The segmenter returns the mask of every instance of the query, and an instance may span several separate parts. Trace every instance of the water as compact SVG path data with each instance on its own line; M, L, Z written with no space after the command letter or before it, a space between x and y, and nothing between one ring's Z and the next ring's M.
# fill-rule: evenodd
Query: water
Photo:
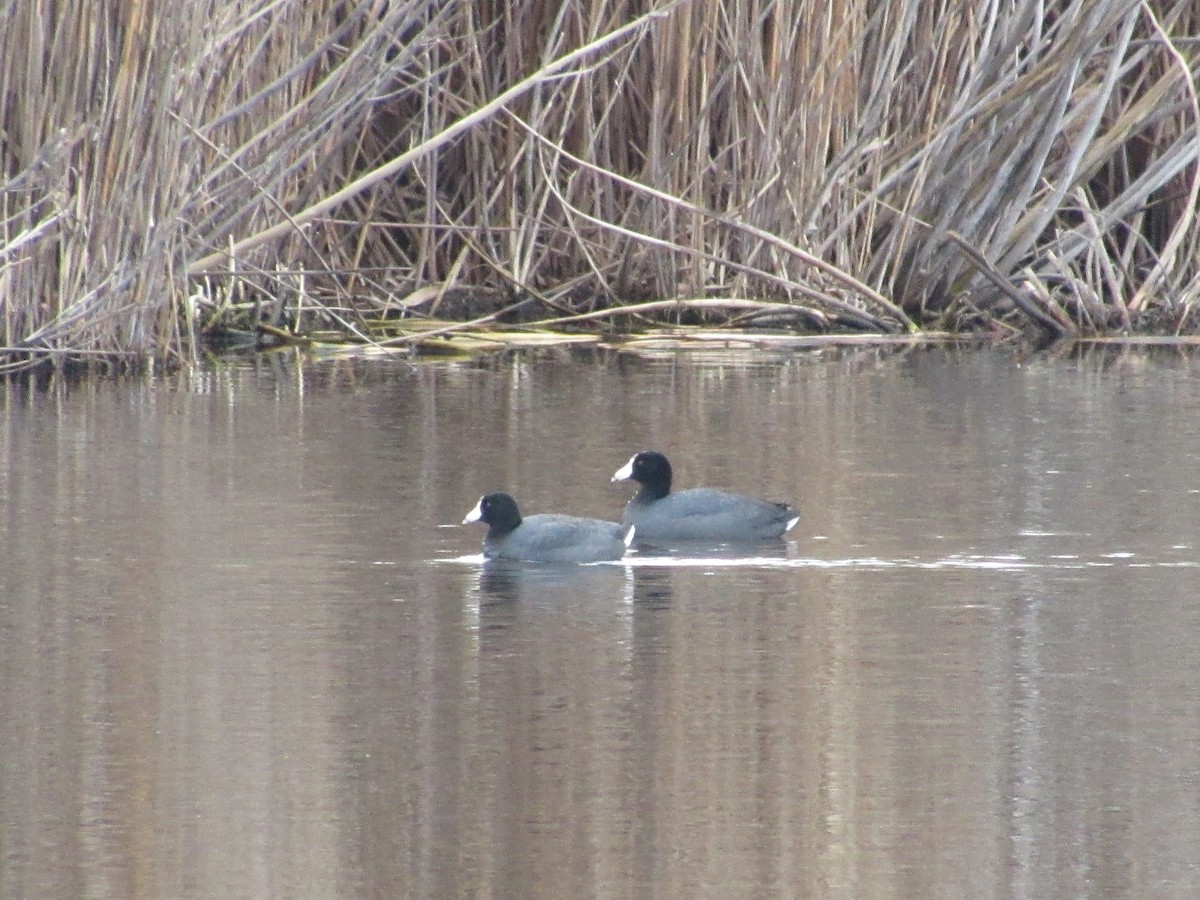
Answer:
M1045 356L929 351L683 356L555 352L423 365L265 360L160 380L0 388L0 896L9 897L446 897L450 896L1181 897L1200 894L1200 623L1196 600L1200 561L1200 371L1188 355L1103 353ZM667 450L682 485L706 483L800 504L805 516L785 544L751 553L633 555L625 564L564 568L482 565L480 528L456 525L485 490L509 489L525 510L616 517L630 490L608 478L638 448Z

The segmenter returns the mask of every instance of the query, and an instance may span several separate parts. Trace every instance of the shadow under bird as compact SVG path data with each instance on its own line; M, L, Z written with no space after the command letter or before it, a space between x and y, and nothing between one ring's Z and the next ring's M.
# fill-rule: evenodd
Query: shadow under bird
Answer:
M672 492L672 468L666 457L657 451L641 451L613 475L612 481L636 481L640 488L625 507L622 523L636 527L638 541L683 541L729 543L766 541L780 538L798 522L801 513L787 503L763 501L741 495L703 487Z
M489 526L483 542L483 555L487 558L530 562L579 563L619 560L632 542L635 528L601 520L560 514L539 514L522 517L514 497L502 492L485 494L463 520L463 524L481 522Z

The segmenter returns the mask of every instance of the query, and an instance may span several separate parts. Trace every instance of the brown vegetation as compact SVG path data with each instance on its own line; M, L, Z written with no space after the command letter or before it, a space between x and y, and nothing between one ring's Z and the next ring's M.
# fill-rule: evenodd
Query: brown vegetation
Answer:
M674 3L316 0L213 0L184 7L162 0L82 5L73 17L46 0L26 0L0 9L6 45L0 69L0 367L95 357L134 363L187 359L209 334L240 327L285 336L322 330L370 343L416 340L395 321L403 317L553 319L611 309L622 317L639 316L638 303L679 297L706 301L670 307L675 318L759 323L805 331L1036 330L1060 334L1196 330L1191 315L1200 287L1196 7L1187 0L969 3L678 0Z

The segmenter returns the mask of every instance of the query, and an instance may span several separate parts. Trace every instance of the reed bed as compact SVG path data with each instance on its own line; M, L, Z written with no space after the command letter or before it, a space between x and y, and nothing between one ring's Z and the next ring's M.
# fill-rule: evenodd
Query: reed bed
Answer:
M163 0L84 5L68 18L49 0L21 0L0 6L7 50L0 60L0 370L68 360L170 364L193 358L211 337L243 331L257 341L353 340L374 348L411 348L438 333L495 326L632 329L653 321L768 327L794 332L888 334L948 330L1001 334L1191 333L1200 286L1198 40L1199 12L1186 0L929 4L911 0L793 0L507 3L490 1L209 0L181 9Z

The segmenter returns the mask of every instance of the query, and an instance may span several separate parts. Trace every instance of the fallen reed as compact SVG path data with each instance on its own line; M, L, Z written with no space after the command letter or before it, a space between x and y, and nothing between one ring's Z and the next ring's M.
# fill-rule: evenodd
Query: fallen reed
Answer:
M817 332L912 332L935 329L1064 335L1194 331L1200 257L1196 8L1184 0L927 4L916 1L782 0L527 4L330 0L206 0L182 15L165 0L86 6L72 18L47 0L26 0L0 8L8 50L0 60L0 370L65 359L168 364L195 356L207 336L242 329L274 340L323 334L391 347L422 339L401 324L418 317L596 324L657 319L760 324Z

